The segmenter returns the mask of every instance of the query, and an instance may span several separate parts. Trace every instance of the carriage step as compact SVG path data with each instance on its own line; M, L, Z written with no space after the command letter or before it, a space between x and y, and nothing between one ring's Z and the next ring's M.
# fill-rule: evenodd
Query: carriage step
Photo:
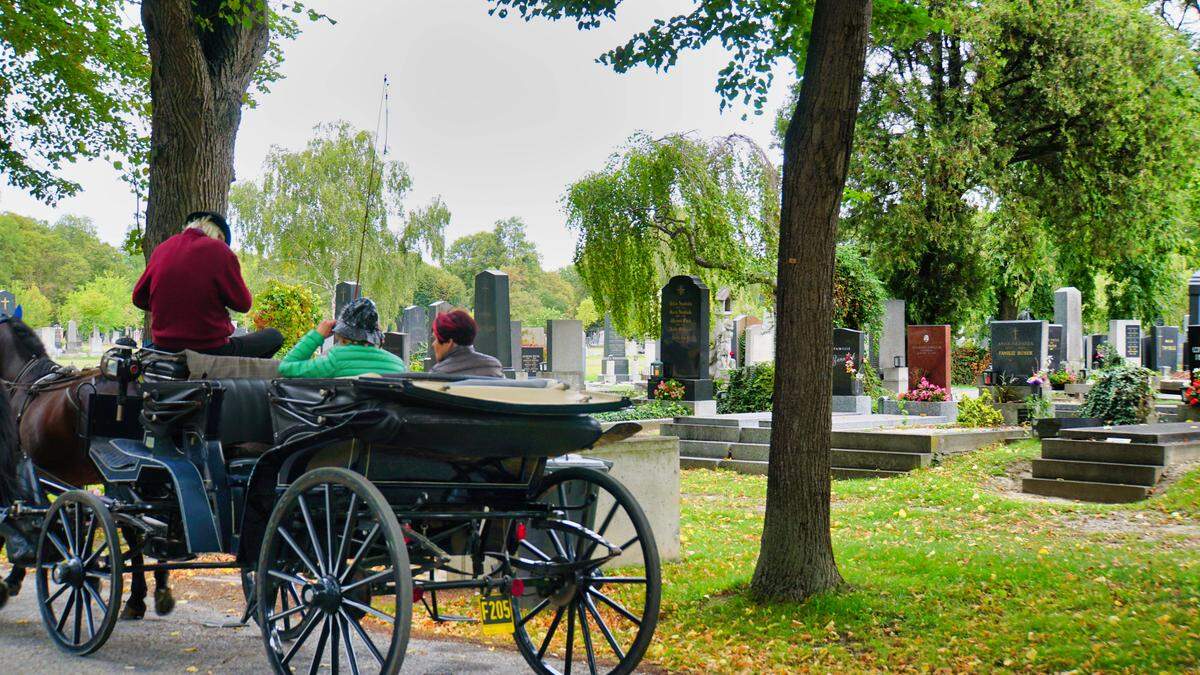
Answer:
M123 452L106 442L99 442L91 445L90 449L90 453L93 459L100 462L110 469L117 470L122 470L130 468L137 464L139 460Z

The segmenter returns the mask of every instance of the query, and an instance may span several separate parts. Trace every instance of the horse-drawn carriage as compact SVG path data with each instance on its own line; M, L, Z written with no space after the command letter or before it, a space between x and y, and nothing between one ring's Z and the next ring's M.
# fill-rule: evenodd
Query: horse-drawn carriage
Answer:
M577 391L554 382L469 380L413 375L331 380L188 380L126 347L106 353L101 369L119 386L80 388L80 427L89 455L103 479L103 496L40 472L37 497L6 506L8 519L37 534L35 572L38 600L46 629L61 648L81 655L101 648L117 623L125 573L219 567L240 568L247 601L246 616L261 627L267 658L274 670L397 671L404 657L414 606L420 604L436 621L477 621L487 634L510 634L535 672L631 672L644 655L656 626L661 587L659 556L647 519L630 493L606 472L579 466L555 466L555 458L609 440L590 413L621 408L629 401ZM213 553L232 554L235 560L211 560ZM142 564L142 552L157 562Z

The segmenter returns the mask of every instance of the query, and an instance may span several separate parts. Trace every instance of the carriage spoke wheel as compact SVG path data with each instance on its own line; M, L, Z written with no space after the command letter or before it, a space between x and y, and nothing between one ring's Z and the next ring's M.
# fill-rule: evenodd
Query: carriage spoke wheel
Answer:
M122 591L123 571L117 528L111 514L99 498L89 492L70 491L61 495L50 508L43 525L38 544L36 586L43 623L59 647L68 652L80 655L90 654L100 648L109 637L117 620Z
M547 475L539 487L539 501L553 505L566 519L584 525L622 552L614 558L608 549L580 536L530 524L524 540L516 544L516 555L527 560L572 563L573 573L545 577L517 572L525 581L525 595L514 600L517 646L532 668L538 673L631 673L642 659L656 628L661 592L660 560L649 522L630 492L611 476L586 468L570 468Z
M300 597L303 587L288 583L280 583L274 597L274 604L270 613L279 613L282 617L280 624L276 626L280 639L290 641L299 636L307 617L307 607L304 607ZM242 569L241 574L242 587L246 602L250 605L249 615L256 623L260 622L257 610L257 594L255 590L255 572L250 569ZM302 607L298 611L292 612L295 607Z
M409 636L412 610L412 579L402 531L388 502L374 485L358 474L341 468L320 468L302 475L280 498L269 521L254 582L258 603L257 612L271 666L278 672L396 673L402 664ZM288 607L282 607L281 597L288 597Z

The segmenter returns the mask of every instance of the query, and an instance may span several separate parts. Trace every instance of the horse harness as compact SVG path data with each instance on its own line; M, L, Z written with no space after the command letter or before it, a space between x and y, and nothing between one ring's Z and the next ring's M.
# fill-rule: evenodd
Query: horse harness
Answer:
M95 388L95 379L99 372L90 370L82 371L72 366L65 367L55 363L47 356L33 358L27 362L13 381L0 378L0 382L6 387L9 398L13 399L18 391L23 391L24 395L15 420L19 446L21 421L31 404L40 394L70 388L75 385L73 392L68 391L66 398L69 405L78 413L82 404L78 391L86 385ZM49 363L50 368L30 382L23 382L39 365Z

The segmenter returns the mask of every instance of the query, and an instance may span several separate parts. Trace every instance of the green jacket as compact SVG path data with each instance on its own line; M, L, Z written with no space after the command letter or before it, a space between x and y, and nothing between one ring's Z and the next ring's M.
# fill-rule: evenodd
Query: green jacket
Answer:
M344 344L333 346L326 354L315 359L311 357L325 340L315 329L307 333L283 359L279 368L279 376L287 378L331 378L355 376L369 373L380 374L406 372L406 364L397 356L380 348L368 345Z

